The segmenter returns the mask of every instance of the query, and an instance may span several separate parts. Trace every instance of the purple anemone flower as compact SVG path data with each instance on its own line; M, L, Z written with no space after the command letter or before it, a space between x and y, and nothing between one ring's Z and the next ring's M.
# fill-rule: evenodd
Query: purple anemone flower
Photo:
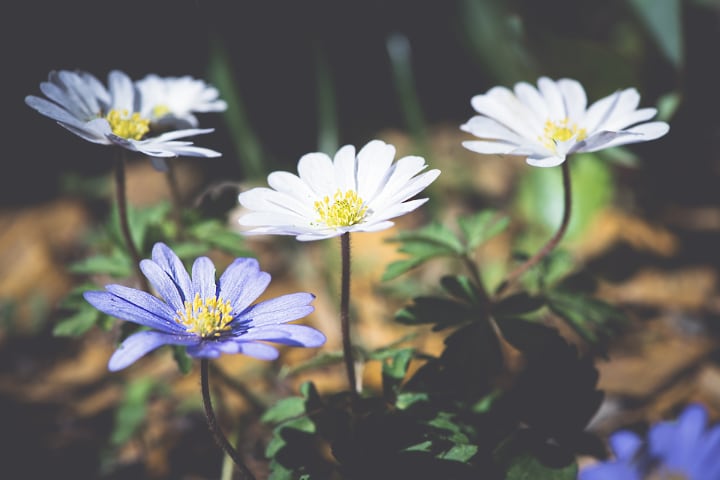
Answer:
M279 356L278 350L265 342L304 347L317 347L323 345L326 339L320 331L305 325L287 324L313 312L315 308L309 304L316 298L313 294L301 292L289 294L251 305L266 289L271 279L269 274L260 270L257 260L250 258L237 258L227 268L217 282L215 278L215 266L208 257L199 257L194 261L191 277L178 257L165 243L155 243L151 258L140 262L141 270L162 298L162 300L146 292L120 285L106 285L106 291L90 291L84 293L84 298L97 309L109 315L150 328L130 335L112 355L108 367L113 372L127 367L146 354L162 345L177 345L186 347L188 355L198 358L217 358L223 353L232 354L240 353L264 360L273 360Z
M633 480L656 479L720 480L720 425L708 426L708 413L701 404L691 404L685 408L676 421L663 421L652 426L645 441L633 432L623 430L615 433L610 437L610 445L615 458L583 470L580 475L580 480Z

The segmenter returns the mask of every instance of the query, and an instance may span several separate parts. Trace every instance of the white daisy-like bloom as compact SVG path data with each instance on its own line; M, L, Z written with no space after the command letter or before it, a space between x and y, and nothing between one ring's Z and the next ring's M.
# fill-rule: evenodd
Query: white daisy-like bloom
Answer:
M220 153L210 149L194 146L192 142L180 139L191 136L212 132L214 129L184 129L167 131L154 135L151 126L151 119L143 116L141 98L134 84L126 74L116 70L108 74L108 89L92 74L82 71L69 71L63 70L50 72L48 81L40 83L40 90L48 99L30 95L25 98L26 104L40 113L52 119L71 132L92 143L117 146L147 155L156 159L181 156L208 157L219 157Z
M525 156L530 165L541 167L552 167L563 163L569 154L581 152L592 152L615 146L658 139L669 131L668 124L660 121L646 122L657 114L656 108L637 108L641 97L634 87L618 91L597 101L588 107L585 90L578 81L566 78L554 81L546 77L540 77L536 87L526 82L517 83L512 91L504 87L494 87L484 94L474 96L471 100L472 107L479 113L459 128L481 139L462 142L463 146L472 151L483 154L503 154Z
M270 188L258 187L239 194L239 202L248 211L238 219L240 224L251 228L243 233L251 235L260 234L292 235L301 241L319 240L339 236L348 232L367 232L384 230L395 224L390 219L409 213L425 203L428 199L411 199L434 181L441 172L436 169L421 173L427 166L424 159L418 156L406 156L393 163L396 151L394 146L379 140L372 140L356 154L355 146L347 145L339 149L333 159L323 153L310 153L301 157L298 163L298 175L282 171L272 172L267 179Z
M227 103L219 97L219 91L214 87L208 84L204 80L196 79L190 76L172 77L161 77L155 74L150 74L135 83L142 99L141 115L151 119L152 123L165 127L182 128L198 128L198 120L193 113L221 112L227 110Z

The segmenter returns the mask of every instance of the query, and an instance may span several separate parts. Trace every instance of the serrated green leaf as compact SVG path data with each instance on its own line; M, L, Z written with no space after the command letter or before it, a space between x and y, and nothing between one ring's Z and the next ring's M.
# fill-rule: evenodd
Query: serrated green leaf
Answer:
M301 416L305 413L305 398L299 397L288 397L279 400L276 404L266 410L260 420L267 423L277 423L285 421L289 419Z
M455 445L448 450L448 451L438 455L438 458L451 461L466 462L470 460L478 451L478 447L475 445L467 444L462 445Z
M626 318L623 312L601 300L593 298L581 293L554 290L547 293L546 297L548 306L553 312L568 323L584 340L593 345L599 346L611 331L619 324L624 323Z
M113 250L110 255L97 255L86 258L70 265L68 269L71 273L90 275L102 275L104 274L119 278L129 276L133 271L132 263L129 257L119 250Z
M400 323L408 325L435 324L434 330L438 330L452 326L461 324L472 320L474 315L473 311L469 306L452 299L433 297L418 297L413 300L414 304L400 310L396 313L395 320Z
M441 278L440 283L442 288L448 293L454 297L469 303L472 304L476 304L480 299L480 294L475 286L469 278L461 275L446 275Z
M463 245L452 230L439 223L431 223L417 230L400 232L398 235L388 240L391 242L399 242L404 244L419 243L423 243L437 247L439 251L443 251L447 254L456 254L461 255L464 251Z
M110 440L112 444L118 446L123 444L131 438L143 423L146 416L148 399L155 389L156 384L154 380L150 378L142 378L132 381L126 386L124 397L120 405L116 411L114 428Z
M490 210L486 210L470 216L458 218L458 223L464 235L469 250L473 250L483 243L505 230L509 224L510 220L508 216L501 216L496 211Z
M387 266L382 276L381 281L388 281L394 279L420 265L425 262L428 258L416 257L415 258L400 260L392 262Z
M72 315L60 321L53 329L53 335L60 337L74 337L82 335L88 331L97 323L101 316L100 312L88 304L87 308L83 308Z
M578 470L575 462L568 465L555 468L545 465L536 457L528 453L525 453L513 458L506 474L505 480L576 480Z
M387 353L389 354L382 363L382 377L383 391L387 399L394 398L405 376L414 352L413 348L404 348L393 351Z

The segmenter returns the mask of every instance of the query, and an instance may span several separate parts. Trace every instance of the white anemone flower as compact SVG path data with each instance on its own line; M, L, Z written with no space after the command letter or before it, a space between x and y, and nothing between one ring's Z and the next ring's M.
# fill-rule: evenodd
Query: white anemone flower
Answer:
M180 139L191 136L212 132L214 129L186 129L166 131L160 134L154 134L150 124L151 119L143 116L141 99L134 84L126 74L116 70L108 74L108 89L92 74L82 71L69 71L64 70L50 72L48 81L40 83L40 89L47 99L30 95L25 98L26 104L40 113L52 119L71 132L92 143L117 146L153 157L155 167L161 167L164 163L160 158L182 156L207 157L219 157L220 153L210 149L194 146L192 142Z
M323 153L309 153L300 158L297 169L299 175L281 171L272 172L268 177L269 188L258 187L239 194L239 203L249 211L238 220L241 225L253 227L244 234L265 234L292 235L301 241L317 240L339 236L345 233L379 231L395 225L390 219L409 213L425 203L428 199L411 199L435 180L441 171L434 169L420 174L427 166L424 159L418 156L406 156L393 163L396 147L379 140L372 140L356 154L355 146L347 145L339 149L333 159Z
M184 128L197 128L198 120L193 113L221 112L227 110L227 103L219 97L219 91L214 87L208 84L204 80L196 79L190 76L172 77L161 77L155 74L150 74L135 83L142 98L141 114L146 118L150 118L152 123L165 127Z
M504 87L494 87L484 94L474 96L471 100L472 107L479 113L459 128L481 139L462 142L463 146L472 151L483 154L503 154L525 156L530 165L541 167L552 167L563 163L569 154L581 152L592 152L621 145L658 139L669 131L668 124L660 121L646 122L656 115L656 108L637 109L640 99L638 91L633 88L618 91L597 101L588 107L585 90L578 81L566 78L555 81L543 76L537 82L538 88L524 82L517 83L512 91Z

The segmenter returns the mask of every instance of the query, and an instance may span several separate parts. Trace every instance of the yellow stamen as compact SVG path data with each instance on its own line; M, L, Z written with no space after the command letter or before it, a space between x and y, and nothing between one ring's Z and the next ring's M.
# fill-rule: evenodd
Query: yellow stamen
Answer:
M141 140L145 134L149 131L150 120L144 118L137 112L131 114L126 110L117 110L113 109L107 114L106 118L110 125L113 133L118 136L126 139Z
M329 227L338 227L355 225L362 221L368 209L368 207L354 190L348 190L343 193L339 188L331 200L330 196L326 196L320 201L314 202L314 207L319 216L318 222L323 223Z
M556 151L557 143L561 142L565 142L574 138L577 142L581 141L587 137L587 131L583 128L578 128L577 124L569 125L569 119L566 118L558 122L554 122L548 119L545 123L543 135L538 137L538 140L547 148L552 151Z
M188 332L196 334L203 338L209 338L218 337L224 332L231 330L229 323L233 320L231 313L232 308L229 302L214 296L203 299L202 300L198 292L192 302L186 300L184 303L185 310L178 310L175 321L184 326Z
M160 118L170 113L170 109L167 105L162 104L155 106L152 110L152 114L154 118Z

